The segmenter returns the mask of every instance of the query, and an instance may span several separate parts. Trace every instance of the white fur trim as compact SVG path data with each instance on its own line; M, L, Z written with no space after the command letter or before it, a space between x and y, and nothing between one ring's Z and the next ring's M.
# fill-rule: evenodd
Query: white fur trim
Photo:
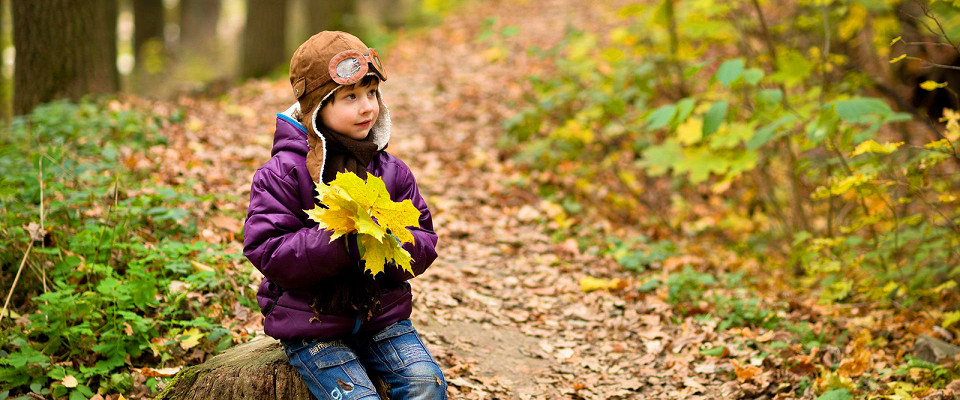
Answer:
M289 107L289 108L282 112L280 113L292 119L296 120L296 118L294 118L294 114L295 114L300 110L300 106L299 102L295 102L294 104Z
M322 148L323 154L323 163L321 164L318 179L318 181L314 182L317 186L322 185L322 180L324 168L327 156L326 141L324 137L317 129L317 119L319 110L324 102L321 102L315 109L311 114L312 122L314 123L310 124L315 134L319 137Z
M374 135L373 142L378 145L378 150L383 150L387 145L390 139L391 133L391 119L389 110L386 106L382 99L382 94L380 89L378 86L378 101L380 109L380 113L377 121L376 121L371 129L370 134Z

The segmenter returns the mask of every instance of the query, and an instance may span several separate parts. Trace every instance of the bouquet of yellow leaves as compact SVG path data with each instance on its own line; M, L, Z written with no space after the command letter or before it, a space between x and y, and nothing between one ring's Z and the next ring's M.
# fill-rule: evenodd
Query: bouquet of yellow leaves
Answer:
M385 264L392 262L412 274L411 255L402 247L402 243L414 243L414 236L405 228L409 226L419 227L420 212L409 199L401 202L392 201L383 181L379 178L369 173L366 182L355 174L339 172L334 180L327 185L317 185L317 199L328 208L318 206L311 210L304 210L311 219L319 223L318 228L332 231L331 242L345 234L357 232L366 271L375 276L384 271Z

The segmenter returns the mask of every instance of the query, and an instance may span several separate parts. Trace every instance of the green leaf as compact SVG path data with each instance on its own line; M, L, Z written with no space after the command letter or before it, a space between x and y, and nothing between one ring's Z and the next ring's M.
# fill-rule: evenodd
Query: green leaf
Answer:
M685 163L675 166L677 173L688 172L690 182L695 184L700 183L708 179L712 173L719 175L723 174L729 169L729 161L724 154L720 154L712 151L706 148L688 148L684 153Z
M699 350L699 354L707 356L719 357L723 356L725 350L725 346L717 346L712 348Z
M650 114L646 119L648 129L655 130L663 127L670 123L674 116L677 110L677 105L669 104L660 107Z
M755 86L761 81L764 76L764 71L760 69L756 68L752 68L745 70L742 76L745 83L751 86Z
M663 283L658 279L654 278L646 281L639 287L638 291L642 293L647 293L652 291L658 288Z
M715 75L716 78L723 86L728 87L741 76L745 63L743 58L738 58L726 61L719 67Z
M727 115L729 106L728 102L724 101L719 101L721 102L714 103L705 115L702 130L703 134L702 137L705 138L717 131L717 130L723 122Z
M766 107L770 107L775 106L782 101L783 93L780 89L763 89L757 92L756 98L757 102L761 104Z
M771 123L757 130L755 134L746 143L746 148L749 150L755 150L761 147L779 135L775 135L778 128L793 121L797 118L791 115L786 115Z
M517 26L513 25L508 25L510 26L506 26L501 30L501 34L504 38L508 38L517 35L520 31L520 30Z
M851 394L848 389L835 389L828 391L821 395L815 400L848 400L852 399Z
M689 116L692 112L696 103L696 100L692 98L685 98L680 100L677 104L677 111L676 116L674 120L676 125L684 122Z
M884 117L892 115L893 111L884 101L874 98L852 98L852 99L836 101L833 103L838 116L844 121L853 123L872 122L876 120L873 115Z
M638 166L646 169L648 174L652 176L664 175L671 167L677 164L682 163L684 159L683 150L680 144L671 140L669 140L660 145L655 145L648 148L643 151L641 159L637 163Z

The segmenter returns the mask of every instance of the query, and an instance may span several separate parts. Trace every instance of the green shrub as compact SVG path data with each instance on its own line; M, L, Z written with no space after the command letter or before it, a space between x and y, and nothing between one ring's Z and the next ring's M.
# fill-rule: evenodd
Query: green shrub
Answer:
M18 321L5 317L0 335L0 388L14 394L31 392L52 397L89 398L95 392L124 392L132 387L129 367L157 367L185 356L185 350L195 347L209 353L221 350L232 344L233 335L220 324L225 313L210 313L215 308L230 310L235 302L254 308L253 293L242 288L250 284L249 273L238 273L229 266L244 256L222 245L196 241L197 225L188 208L212 196L192 193L189 187L156 187L149 170L128 170L121 155L125 152L143 153L148 147L166 144L159 130L177 120L111 103L55 103L39 106L32 114L15 118L0 140L0 231L5 233L0 241L0 276L10 283L31 240L26 225L39 222L41 195L45 201L44 226L49 232L43 243L35 242L14 293L11 308L23 315ZM77 387L67 388L60 381L67 375L78 380ZM196 344L180 346L185 340L198 340ZM148 187L145 195L128 195ZM42 196L40 162L43 166Z

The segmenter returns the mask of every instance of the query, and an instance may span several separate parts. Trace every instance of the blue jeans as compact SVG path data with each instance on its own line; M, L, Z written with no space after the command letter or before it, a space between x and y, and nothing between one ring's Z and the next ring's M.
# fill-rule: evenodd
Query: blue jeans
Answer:
M298 370L311 392L320 400L330 400L379 399L374 386L367 373L368 369L375 372L388 384L390 400L424 400L447 399L446 390L447 384L439 367L425 347L409 319L392 324L373 336L363 337L358 336L345 339L329 341L303 340L282 340L287 357L291 364Z

